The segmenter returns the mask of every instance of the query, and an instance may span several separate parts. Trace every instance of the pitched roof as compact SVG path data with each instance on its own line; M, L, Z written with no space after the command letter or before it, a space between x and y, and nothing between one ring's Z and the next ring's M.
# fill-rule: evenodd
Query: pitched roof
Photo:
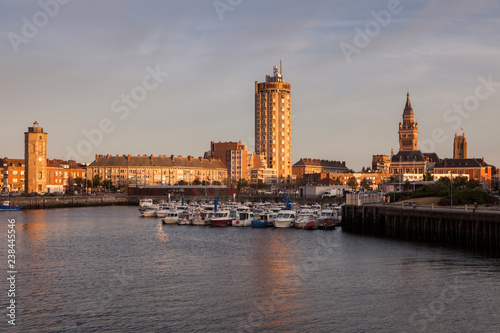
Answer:
M473 159L454 159L446 158L441 161L441 162L436 164L434 168L449 168L451 167L456 168L454 167L463 168L473 168L486 167L490 166L481 159L471 158Z
M7 164L8 167L23 167L25 162L24 159L15 159L5 158L1 158L0 161L0 167L3 167L3 164Z
M438 163L440 160L437 154L435 153L423 153L419 150L413 150L409 151L400 151L395 155L392 157L391 162L397 163L398 162L422 162L426 161L431 162Z
M225 165L219 160L211 159L195 158L190 156L186 157L179 156L175 157L175 156L166 157L165 155L161 156L152 156L154 155L146 156L139 156L121 155L117 156L103 155L99 155L88 167L179 167L196 168L219 169L223 169L227 170Z
M347 167L345 166L345 162L314 159L306 158L302 158L292 166L312 166L329 167L346 169L347 171Z

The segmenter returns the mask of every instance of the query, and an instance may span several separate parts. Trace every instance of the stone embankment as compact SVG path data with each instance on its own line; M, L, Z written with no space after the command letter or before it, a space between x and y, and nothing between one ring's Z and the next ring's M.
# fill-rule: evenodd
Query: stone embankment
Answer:
M19 197L9 198L11 204L24 206L24 209L36 209L57 208L76 207L99 206L122 205L139 205L139 198L134 196L114 196L102 195L100 196L48 196L26 197ZM7 201L7 198L3 199Z

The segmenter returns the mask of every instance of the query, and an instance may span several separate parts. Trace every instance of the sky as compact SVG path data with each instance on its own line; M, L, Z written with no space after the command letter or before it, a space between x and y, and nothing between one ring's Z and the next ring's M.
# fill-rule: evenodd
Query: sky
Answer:
M425 152L436 152L440 158L452 157L454 135L462 129L467 139L469 157L484 157L486 162L500 167L500 2L494 0L460 1L316 1L276 0L140 1L0 0L0 67L1 157L24 158L24 133L36 120L48 135L48 157L92 162L96 154L131 154L201 156L210 148L210 141L240 141L254 151L254 81L262 81L283 58L283 78L292 85L293 107L293 164L303 157L345 161L348 167L357 171L371 164L372 156L399 151L398 131L408 91L419 129L419 149Z

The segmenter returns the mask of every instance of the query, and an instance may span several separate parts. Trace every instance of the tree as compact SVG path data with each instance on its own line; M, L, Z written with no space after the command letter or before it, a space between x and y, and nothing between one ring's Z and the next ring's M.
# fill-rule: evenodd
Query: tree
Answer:
M180 180L175 184L178 185L188 185L188 183L184 180Z
M84 179L80 177L77 177L73 180L74 182L78 187L82 187L82 184L83 186L85 180Z
M109 189L111 191L113 186L112 185L112 181L108 179L107 179L103 181L102 180L102 185L104 188L105 189Z
M426 172L423 176L423 181L432 181L434 180L434 176L429 172Z
M240 190L245 187L248 187L248 183L247 180L246 180L242 178L237 181L237 186L238 190Z
M482 185L478 180L472 179L465 183L465 187L468 187L466 188L471 189L482 188Z
M201 180L200 182L199 178L195 178L197 179L193 180L192 185L201 185Z
M347 181L347 185L353 189L354 190L356 190L357 189L359 185L355 177L352 177Z
M370 190L371 188L367 180L366 179L365 177L360 183L360 186L364 188L366 190Z
M94 175L94 176L92 180L92 186L95 187L99 187L101 184L101 179L100 175Z
M213 180L212 185L221 185L223 184L219 181L214 181Z

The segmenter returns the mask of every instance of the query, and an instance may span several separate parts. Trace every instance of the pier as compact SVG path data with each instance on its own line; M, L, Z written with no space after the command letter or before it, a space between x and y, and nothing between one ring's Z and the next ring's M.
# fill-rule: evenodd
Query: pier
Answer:
M455 245L460 247L500 249L500 211L496 210L457 209L447 208L438 208L410 206L400 206L377 204L358 206L343 206L343 213L342 228L346 231L356 233L398 238L411 240L435 242L440 244Z
M124 205L139 205L139 198L134 196L113 196L109 195L87 196L74 196L48 196L26 197L12 197L8 199L11 204L24 206L24 209L38 209L57 208L76 207L99 206Z

